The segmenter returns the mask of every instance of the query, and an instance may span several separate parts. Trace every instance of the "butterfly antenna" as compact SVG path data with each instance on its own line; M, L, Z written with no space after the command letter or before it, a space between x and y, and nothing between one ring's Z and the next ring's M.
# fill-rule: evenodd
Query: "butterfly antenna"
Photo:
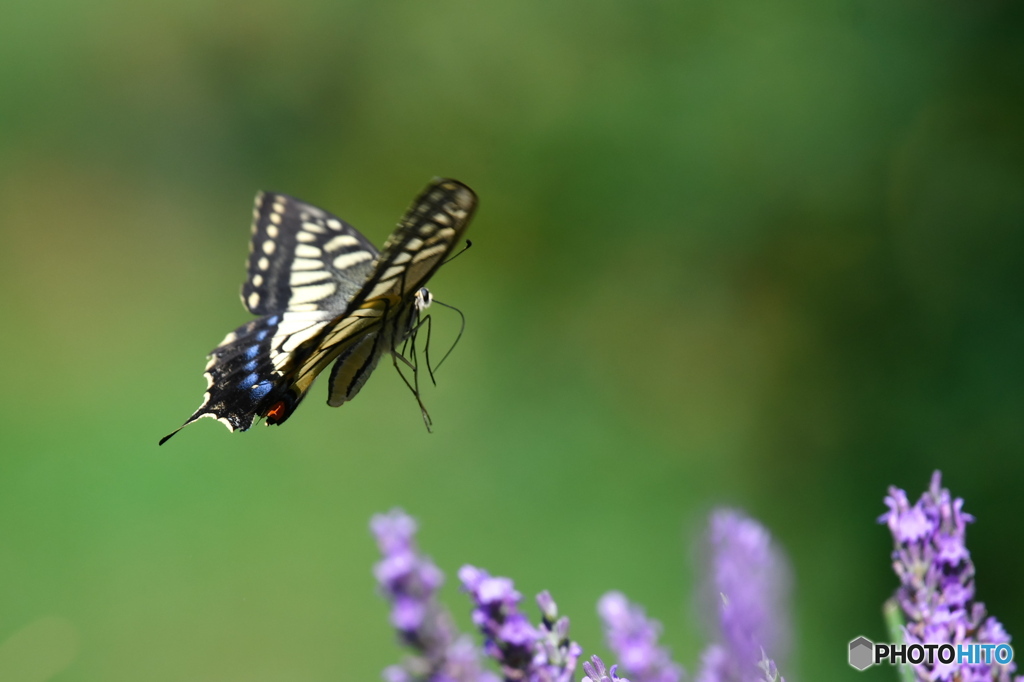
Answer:
M473 246L471 240L467 239L463 248L442 262L442 265L449 263Z
M455 340L452 345L437 364L430 371L432 377L451 353L461 339L466 326L466 319L462 311L455 307L444 303L436 299L432 302L453 310L459 314L461 321L460 330Z

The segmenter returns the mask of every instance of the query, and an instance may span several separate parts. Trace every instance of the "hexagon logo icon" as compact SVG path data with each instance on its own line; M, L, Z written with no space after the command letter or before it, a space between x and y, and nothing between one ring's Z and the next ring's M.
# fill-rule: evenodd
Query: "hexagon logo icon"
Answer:
M849 664L857 670L862 671L869 667L873 664L873 643L865 637L861 636L849 643Z

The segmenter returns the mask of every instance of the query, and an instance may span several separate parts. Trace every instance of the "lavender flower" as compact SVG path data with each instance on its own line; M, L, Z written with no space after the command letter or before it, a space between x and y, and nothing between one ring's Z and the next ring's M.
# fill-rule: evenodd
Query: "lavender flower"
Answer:
M598 601L598 612L604 624L607 643L618 659L622 667L634 682L679 682L683 677L683 668L672 660L667 650L658 646L658 639L661 633L661 623L647 618L642 607L631 603L621 592L608 592Z
M509 578L491 576L485 571L466 564L460 569L459 576L464 588L471 596L475 605L472 615L473 622L485 636L484 651L499 663L505 681L552 682L569 682L582 649L568 638L569 621L566 617L558 618L557 607L547 592L543 592L536 598L544 616L541 625L535 628L518 608L521 596Z
M383 557L375 566L374 573L383 593L391 602L391 622L398 632L401 641L415 651L403 664L389 667L382 673L386 682L496 682L497 678L491 673L481 671L477 649L467 637L457 635L448 612L436 601L436 593L443 582L443 575L430 559L420 554L414 540L417 528L415 520L397 508L389 513L373 516L371 527Z
M540 671L538 680L550 680L554 682L568 682L571 678L582 650L581 646L567 638L570 624L568 617L559 617L556 604L548 591L544 590L536 596L536 600L542 613L542 620L538 629L541 633L540 646L534 660L534 666Z
M914 506L910 504L905 491L891 486L885 501L890 510L878 520L887 524L894 538L893 567L902 584L896 591L896 599L907 619L903 634L907 643L943 644L980 643L1009 643L1010 637L994 617L986 617L985 604L974 600L974 566L965 544L966 525L975 519L964 511L962 498L952 499L949 490L941 487L941 472L935 471L930 486ZM938 682L1009 682L1016 669L1015 664L981 664L973 665L943 664L936 661L933 665L921 664L913 666L917 679Z
M616 675L616 670L617 666L613 665L607 675L603 662L598 656L595 655L591 657L593 663L584 661L583 668L587 675L580 682L631 682L625 678L621 678Z
M708 538L710 565L708 595L717 598L717 617L722 641L710 645L702 655L702 663L697 682L751 682L777 676L774 662L764 657L764 650L771 651L775 657L784 657L787 652L789 635L788 618L783 603L789 586L789 571L781 554L773 545L766 528L735 510L723 509L714 512L711 517ZM770 664L770 673L761 665L764 660Z
M763 649L761 650L761 659L758 663L758 667L762 672L764 676L763 678L764 682L785 682L785 679L779 674L774 661L768 658Z

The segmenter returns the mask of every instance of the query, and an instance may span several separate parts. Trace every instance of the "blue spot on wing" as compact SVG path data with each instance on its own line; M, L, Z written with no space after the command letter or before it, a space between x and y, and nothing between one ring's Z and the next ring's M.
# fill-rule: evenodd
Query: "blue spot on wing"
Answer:
M268 330L262 330L255 334L255 339L258 341L262 341L266 338L268 334Z
M258 355L259 351L259 346L254 345L245 350L245 357L248 359L253 359Z
M243 378L239 385L240 388L248 388L257 382L259 378L256 373L251 373L244 378Z
M280 316L276 315L274 315L266 320L267 324L271 326L276 325L278 324L280 320Z
M251 392L254 398L258 400L264 397L272 388L272 384L268 381L264 381L251 386Z

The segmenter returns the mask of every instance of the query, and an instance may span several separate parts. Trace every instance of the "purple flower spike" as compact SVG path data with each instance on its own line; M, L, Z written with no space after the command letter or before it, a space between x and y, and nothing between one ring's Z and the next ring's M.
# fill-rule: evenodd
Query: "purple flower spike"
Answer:
M622 667L634 682L679 682L683 677L683 668L672 660L667 650L658 646L658 640L661 633L661 626L659 622L647 619L642 607L631 603L624 595L618 592L608 592L598 601L598 612L604 624L607 643L614 653Z
M1010 638L995 617L986 617L985 604L974 600L974 566L965 544L966 526L975 519L962 510L964 500L951 498L950 492L941 486L941 472L935 471L930 486L915 505L911 505L905 491L891 486L885 501L890 510L879 518L879 522L887 524L894 538L893 567L901 583L896 593L896 599L907 619L904 631L905 643L944 644L1009 644ZM1010 682L1017 665L980 664L972 665L944 664L937 662L933 665L921 664L913 666L918 679L939 682Z
M583 662L583 667L587 676L582 679L581 682L631 682L625 678L621 678L616 675L616 666L612 666L611 670L606 672L603 662L597 655L591 657L592 663L589 661Z
M721 509L712 513L708 536L709 572L705 598L715 601L721 640L705 649L697 682L748 682L764 680L769 673L763 671L764 650L771 651L778 659L787 653L790 629L785 604L790 581L789 570L784 558L774 546L766 529L757 522L735 510ZM770 661L772 674L777 675L774 662Z
M385 682L498 682L493 674L481 671L478 652L469 639L456 633L448 613L436 600L436 593L443 582L443 575L430 559L421 555L415 543L416 521L397 508L387 514L373 516L371 529L377 540L383 558L374 566L374 574L384 595L391 603L391 621L403 643L416 652L400 665L391 666L383 672Z
M581 650L579 645L568 639L569 622L567 618L559 618L555 602L547 592L542 592L537 599L543 614L542 623L535 628L519 610L521 596L510 579L490 576L486 571L466 564L458 573L464 589L472 596L475 607L472 614L473 622L485 636L484 651L499 663L503 678L510 682L570 682Z
M576 642L569 640L568 633L570 624L568 618L564 616L559 619L557 605L546 589L537 595L536 600L542 612L542 621L539 627L541 637L533 663L533 680L540 682L569 682L573 677L577 662L583 650Z
M472 615L473 622L485 636L484 651L499 662L504 678L513 680L526 679L524 674L533 659L534 645L540 636L518 610L518 604L521 598L510 579L490 576L487 572L467 564L461 568L458 574L464 588L471 596L475 605Z

